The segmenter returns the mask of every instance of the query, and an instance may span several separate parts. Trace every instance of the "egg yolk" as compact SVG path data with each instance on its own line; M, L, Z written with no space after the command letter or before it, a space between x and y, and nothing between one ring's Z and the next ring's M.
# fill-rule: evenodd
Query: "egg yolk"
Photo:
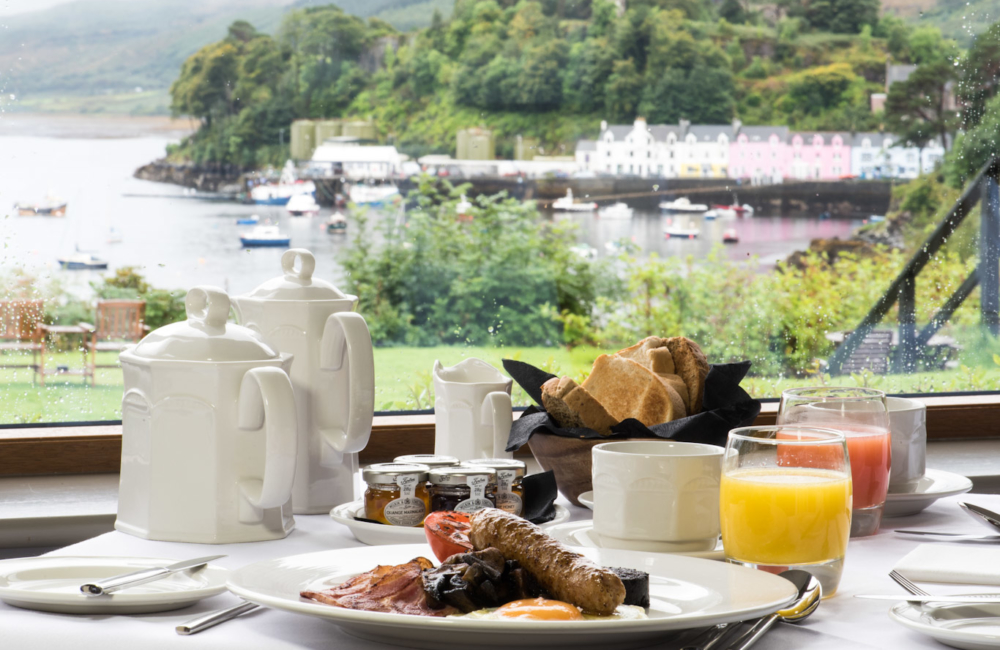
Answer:
M540 598L513 601L504 605L496 610L496 616L502 618L549 621L580 620L584 619L579 609L575 606L565 602Z

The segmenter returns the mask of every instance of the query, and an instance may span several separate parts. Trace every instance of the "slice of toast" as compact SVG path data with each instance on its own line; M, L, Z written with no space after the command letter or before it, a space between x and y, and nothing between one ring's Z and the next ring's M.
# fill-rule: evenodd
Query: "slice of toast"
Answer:
M569 377L548 379L542 386L542 399L544 408L562 428L590 428L603 435L611 435L611 426L619 422L596 399Z
M688 387L684 381L676 372L675 365L671 352L666 346L667 338L651 336L628 348L618 351L616 355L630 359L649 369L668 385L678 393L684 405L686 413L691 414L691 406Z
M702 411L705 380L709 371L709 365L706 357L699 346L694 342L684 337L671 337L666 340L666 346L670 351L677 375L681 377L688 389L690 407L689 414L693 415Z
M591 374L582 386L618 420L633 418L648 426L658 424L685 417L686 413L683 402L677 392L646 367L630 359L614 355L601 355L595 361Z

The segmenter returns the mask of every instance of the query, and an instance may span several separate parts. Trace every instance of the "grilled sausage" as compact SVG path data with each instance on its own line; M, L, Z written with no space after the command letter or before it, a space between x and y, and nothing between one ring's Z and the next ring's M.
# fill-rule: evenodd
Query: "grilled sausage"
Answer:
M471 518L470 540L477 551L492 547L498 549L508 560L515 560L534 577L544 589L556 599L576 605L589 614L610 615L624 600L626 591L621 579L611 571L600 567L581 555L569 550L547 535L537 526L517 516L496 508L488 508L476 512Z

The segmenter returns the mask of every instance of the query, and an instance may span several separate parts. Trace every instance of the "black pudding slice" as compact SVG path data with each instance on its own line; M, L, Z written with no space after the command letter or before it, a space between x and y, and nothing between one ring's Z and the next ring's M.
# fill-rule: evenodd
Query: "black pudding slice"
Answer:
M619 577L624 585L626 590L625 600L623 604L648 608L650 605L649 586L649 574L641 571L627 568L619 568L609 567L609 569Z

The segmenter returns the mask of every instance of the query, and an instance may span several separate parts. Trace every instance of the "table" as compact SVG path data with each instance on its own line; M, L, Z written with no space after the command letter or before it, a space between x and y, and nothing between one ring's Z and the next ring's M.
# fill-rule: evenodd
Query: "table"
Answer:
M191 608L159 614L134 616L73 616L21 610L0 603L0 646L5 650L62 648L99 643L101 647L157 649L237 648L241 650L280 649L380 650L391 647L350 637L326 621L275 610L260 609L189 638L176 635L174 627L201 614L238 603L236 597L227 593L205 600ZM896 562L919 544L929 542L898 536L891 531L897 528L930 528L956 532L983 533L982 527L962 512L956 503L965 500L1000 511L1000 496L971 494L938 501L918 516L885 520L879 535L850 541L843 580L837 596L823 602L818 611L801 626L778 625L755 647L765 650L843 650L847 648L941 649L945 646L892 622L886 614L893 603L852 598L857 593L904 593L887 575ZM50 555L146 556L182 559L217 553L229 554L216 563L232 570L259 560L316 551L360 546L348 530L323 515L297 516L297 528L286 540L216 546L148 541L114 531L56 551ZM571 510L573 521L590 518L590 511L561 502ZM938 543L942 551L961 552L962 545ZM655 647L665 650L674 646L668 642Z

